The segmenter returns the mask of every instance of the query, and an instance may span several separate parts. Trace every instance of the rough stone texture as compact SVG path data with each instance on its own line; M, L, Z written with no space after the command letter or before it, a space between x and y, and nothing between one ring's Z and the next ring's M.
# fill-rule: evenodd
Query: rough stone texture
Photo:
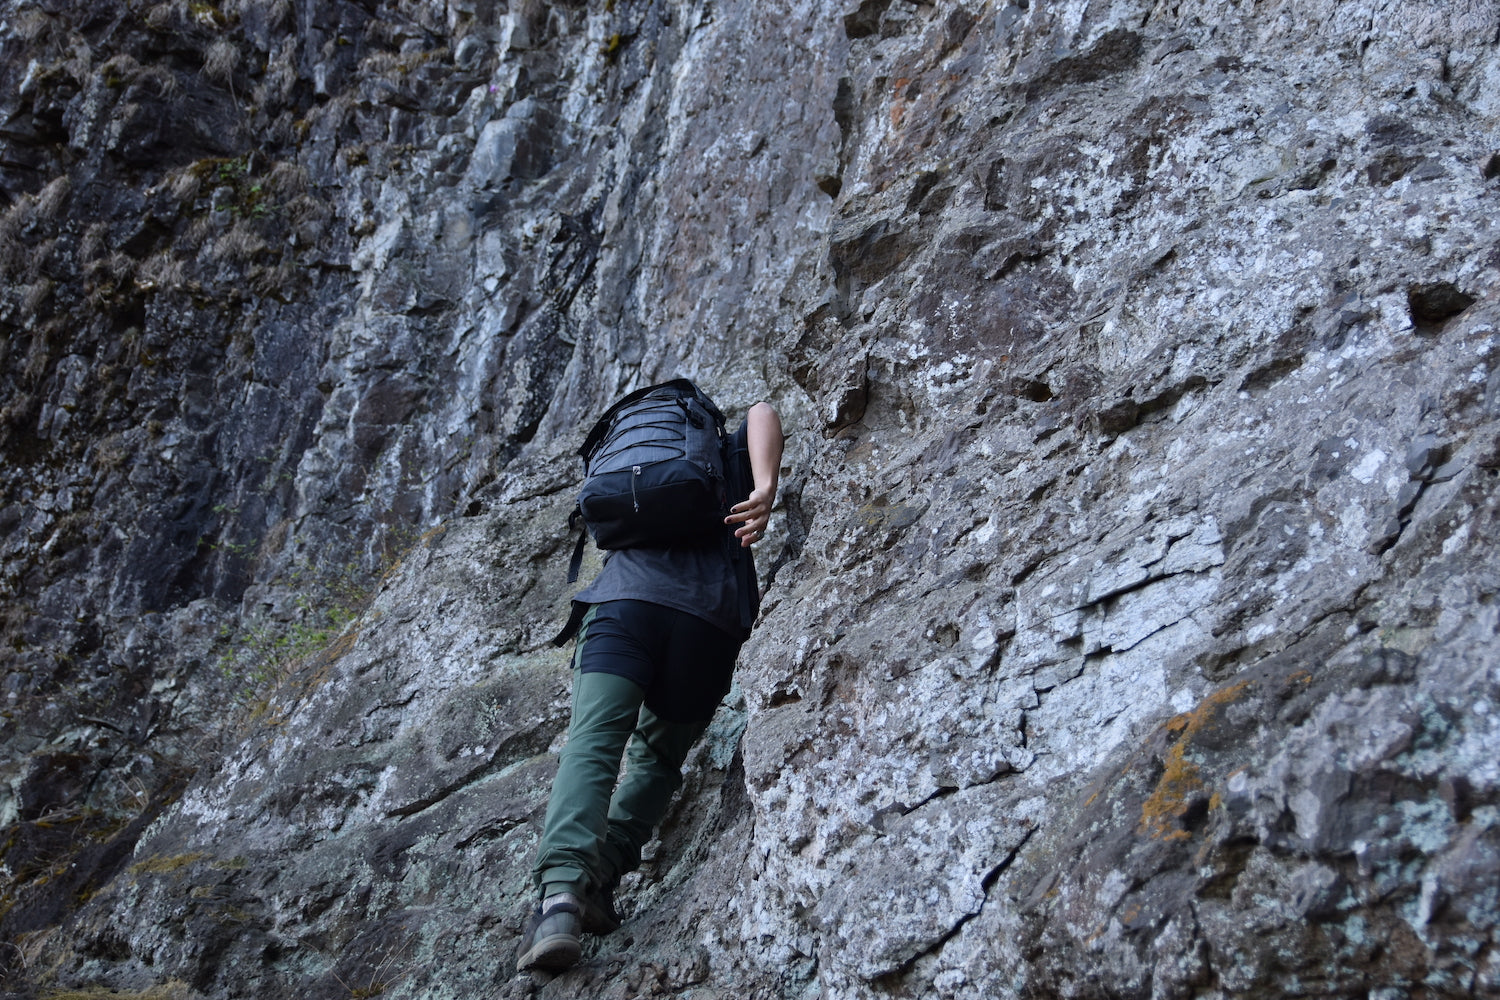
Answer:
M843 3L236 0L114 4L0 1L0 626L5 648L0 770L0 990L26 996L303 997L1418 997L1499 996L1500 496L1500 11L1481 1ZM792 431L761 626L646 866L623 886L627 923L554 981L513 974L531 850L567 711L567 655L548 644L565 608L566 521L582 424L622 388L684 372L734 410L769 397Z

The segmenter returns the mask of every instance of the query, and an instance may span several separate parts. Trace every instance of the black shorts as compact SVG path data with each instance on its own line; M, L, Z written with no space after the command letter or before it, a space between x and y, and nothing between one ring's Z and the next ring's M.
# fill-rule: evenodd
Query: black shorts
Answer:
M622 676L637 683L645 692L645 706L664 721L681 723L708 721L729 689L741 640L690 613L642 601L617 599L592 606L577 635L574 664L582 672L601 672Z

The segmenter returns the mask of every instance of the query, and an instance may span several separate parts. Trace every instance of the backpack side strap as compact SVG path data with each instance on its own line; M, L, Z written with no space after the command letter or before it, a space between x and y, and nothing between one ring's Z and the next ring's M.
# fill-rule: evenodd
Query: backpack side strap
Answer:
M580 573L583 556L588 538L588 533L582 521L582 510L576 505L574 510L568 517L568 527L570 531L577 529L578 537L569 564L567 579L568 584L576 583Z
M576 635L582 626L590 605L575 601L573 601L569 619L564 627L552 641L553 646L560 648Z

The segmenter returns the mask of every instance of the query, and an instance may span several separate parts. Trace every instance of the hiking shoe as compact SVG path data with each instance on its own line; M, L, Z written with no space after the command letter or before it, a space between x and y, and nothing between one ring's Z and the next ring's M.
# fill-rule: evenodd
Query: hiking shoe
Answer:
M518 970L540 969L558 973L576 964L581 956L581 908L579 898L571 893L561 893L546 898L534 910L519 946L517 965Z
M621 926L622 921L613 903L613 887L591 887L583 893L581 900L581 923L583 932L599 935L609 934Z

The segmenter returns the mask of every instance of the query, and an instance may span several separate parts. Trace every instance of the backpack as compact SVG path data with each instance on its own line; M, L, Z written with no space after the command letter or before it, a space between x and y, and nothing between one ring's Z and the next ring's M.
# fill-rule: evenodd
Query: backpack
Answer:
M581 521L587 533L581 532L569 566L568 583L576 582L586 541L590 535L600 549L665 546L705 539L726 533L724 522L730 504L725 451L725 419L718 407L687 378L630 392L612 405L594 425L578 452L586 467L577 505L568 522L571 530Z

